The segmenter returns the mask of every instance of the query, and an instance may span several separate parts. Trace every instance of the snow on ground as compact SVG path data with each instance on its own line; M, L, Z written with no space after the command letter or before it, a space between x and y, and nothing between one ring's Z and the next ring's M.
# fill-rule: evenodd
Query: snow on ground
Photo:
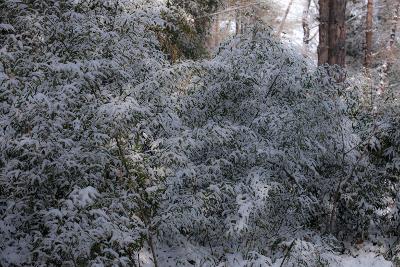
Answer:
M393 263L382 258L384 257L373 252L360 251L356 256L346 255L324 254L322 258L328 259L328 266L333 267L394 267ZM276 267L287 266L287 259L285 259L285 263L282 265L283 258L281 258L272 263L271 259L267 257L260 257L255 261L244 260L242 256L238 254L230 254L226 255L227 259L226 262L222 262L216 267L245 267L249 266L272 267ZM151 255L148 251L142 250L140 253L140 266L147 267L153 267L154 265ZM167 262L162 261L158 263L165 267L174 266ZM183 261L181 266L193 266L193 263ZM166 258L165 254L163 259L170 258L176 258L177 254ZM203 266L212 266L206 264ZM294 266L292 262L290 266Z
M379 255L379 256L372 252L363 252L358 255L359 256L354 257L350 255L345 255L335 256L337 261L330 264L330 266L335 267L392 267L394 266L391 262L384 259L383 256Z

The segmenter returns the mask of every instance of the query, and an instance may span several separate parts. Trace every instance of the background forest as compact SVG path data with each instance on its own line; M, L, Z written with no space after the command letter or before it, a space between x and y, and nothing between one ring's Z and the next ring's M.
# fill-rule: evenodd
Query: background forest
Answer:
M227 0L0 0L0 266L271 266L400 266L400 74L399 47L397 29L400 0L267 0L263 1Z

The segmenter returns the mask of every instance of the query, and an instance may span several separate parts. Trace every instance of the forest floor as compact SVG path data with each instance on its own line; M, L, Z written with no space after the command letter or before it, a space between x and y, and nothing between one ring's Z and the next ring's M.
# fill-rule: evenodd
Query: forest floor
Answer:
M325 260L321 266L340 267L395 267L396 265L382 257L382 248L370 245L366 245L361 248L354 248L350 251L348 251L343 254L326 253L322 255ZM219 264L217 267L245 267L249 266L249 262L242 257L242 255L236 254L232 254L227 257L227 261ZM278 259L273 262L268 258L266 258L264 263L260 261L260 266L266 266L265 262L269 262L269 267L277 267L288 266L287 264L291 257L290 253L286 256ZM152 257L148 249L143 249L139 256L142 267L154 267ZM161 259L163 255L159 255ZM281 263L284 259L285 263ZM166 257L169 255L164 255Z

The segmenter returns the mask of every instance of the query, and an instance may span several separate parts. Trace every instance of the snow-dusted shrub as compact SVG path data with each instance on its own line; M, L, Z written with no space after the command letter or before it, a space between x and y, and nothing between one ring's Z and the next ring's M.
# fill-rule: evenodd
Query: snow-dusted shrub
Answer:
M371 84L370 80L360 74L355 76L353 83L357 86L354 88L360 92L360 98L357 110L354 115L355 119L355 128L362 140L358 148L368 159L368 166L363 174L363 179L360 179L355 183L358 189L356 197L358 200L352 203L354 212L348 213L348 217L353 216L353 223L350 224L356 229L360 221L353 213L359 213L365 222L367 220L374 222L369 226L370 237L377 243L381 243L384 236L389 237L398 234L399 218L398 208L399 198L398 192L399 184L400 156L399 106L398 102L399 92L398 88L394 86L383 91L376 90L379 86Z
M174 175L168 177L164 202L160 211L164 211L165 220L160 226L161 237L169 246L182 247L202 246L209 249L210 257L216 260L225 253L241 253L259 252L277 242L306 228L318 231L335 233L349 230L341 224L353 216L341 216L351 208L346 204L355 192L355 186L362 176L367 160L357 147L361 141L354 131L350 115L355 103L348 84L338 83L332 74L335 70L322 68L310 71L310 66L293 50L285 48L271 37L265 30L257 29L224 45L212 60L194 64L188 78L187 92L181 97L178 112L182 120L183 130L160 145L169 152L161 157L161 161L172 168ZM199 262L194 255L189 260Z
M161 135L163 124L168 124L168 111L163 111L169 104L167 88L156 83L154 77L166 77L169 73L162 71L167 65L154 33L148 27L163 23L159 15L163 7L156 1L101 1L58 1L54 0L11 1L5 0L0 3L0 180L0 265L80 265L99 264L132 266L134 252L141 248L149 233L151 215L156 207L153 198L159 190L152 187L157 185L160 176L150 163L146 163L150 133L158 131Z
M320 248L317 248L313 243L302 240L293 240L288 247L286 253L282 260L285 266L291 267L300 266L308 267L327 266L327 260L323 259L320 253Z
M384 234L388 234L389 236L398 235L400 222L400 196L399 192L400 158L400 115L397 97L384 102L382 102L375 117L374 131L372 131L374 142L369 145L370 152L374 167L374 173L382 182L382 196L383 204L379 213L377 224ZM397 244L393 244L393 248L398 244L397 240Z
M362 232L369 226L369 211L376 209L376 179L371 170L365 136L356 134L353 118L356 107L351 88L334 77L335 70L324 68L313 69L296 51L284 47L263 29L256 28L224 44L212 59L199 62L186 62L170 66L161 50L158 33L165 25L160 14L167 11L158 0L88 1L6 1L0 3L0 100L0 265L62 265L131 266L136 264L138 250L149 249L162 266L191 265L213 266L239 259L246 264L270 264L275 252L284 257L281 247L297 237L293 252L295 262L318 262L321 258L318 246L302 238L305 232L320 233L328 232L340 235ZM306 246L308 253L300 252Z

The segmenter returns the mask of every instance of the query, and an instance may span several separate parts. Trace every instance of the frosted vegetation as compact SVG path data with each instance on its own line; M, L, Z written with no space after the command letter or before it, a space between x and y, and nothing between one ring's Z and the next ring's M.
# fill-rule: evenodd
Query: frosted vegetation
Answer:
M189 58L185 37L190 25L175 23L185 11L175 12L181 7L169 7L155 0L20 1L2 0L0 7L0 266L184 266L341 266L342 262L390 266L389 260L396 261L399 225L398 210L398 177L400 169L400 118L398 102L388 100L377 109L371 109L361 81L337 82L344 74L338 69L324 67L316 68L295 50L284 46L259 24L224 43L211 58L193 61L184 59L171 63L171 36L180 36L172 51L178 48ZM349 252L357 240L363 240L379 251L379 259L365 252L360 260L340 256Z

